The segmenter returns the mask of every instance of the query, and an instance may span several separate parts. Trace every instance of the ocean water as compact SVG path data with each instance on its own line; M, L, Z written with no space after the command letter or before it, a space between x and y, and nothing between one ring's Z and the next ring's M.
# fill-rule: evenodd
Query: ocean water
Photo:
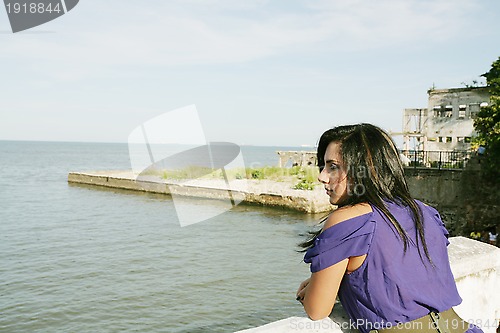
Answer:
M299 283L308 276L308 268L302 261L303 255L295 251L303 235L320 217L260 206L240 205L225 213L206 221L185 227L180 227L171 198L166 196L67 184L67 173L73 171L130 169L127 144L36 142L0 141L0 332L232 332L304 313L294 296ZM292 147L242 147L245 165L276 165L278 161L276 150L297 149ZM217 201L193 199L193 206L218 205Z

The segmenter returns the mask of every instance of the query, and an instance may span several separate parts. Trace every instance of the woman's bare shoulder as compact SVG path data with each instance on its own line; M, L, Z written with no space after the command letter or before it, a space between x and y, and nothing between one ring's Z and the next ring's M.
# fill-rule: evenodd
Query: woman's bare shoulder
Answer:
M326 220L323 229L324 230L334 225L344 221L350 219L363 215L373 212L372 207L367 203L361 203L353 205L345 206L337 209L330 214Z

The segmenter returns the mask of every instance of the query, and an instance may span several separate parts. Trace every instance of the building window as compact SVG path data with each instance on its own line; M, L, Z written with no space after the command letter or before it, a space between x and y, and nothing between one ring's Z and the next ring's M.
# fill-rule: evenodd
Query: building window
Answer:
M434 117L439 117L443 116L441 114L441 106L434 106L433 109L434 113Z
M480 109L480 104L478 103L470 103L469 106L469 110L471 111L478 112Z
M447 105L445 108L444 118L445 117L451 118L453 114L453 109L452 105Z
M469 105L469 109L470 117L471 119L475 119L477 115L477 114L480 110L480 104L478 103L472 103L470 104Z
M459 108L458 119L465 119L466 115L466 105L459 105Z
M444 143L448 143L452 142L452 137L438 137L438 142Z
M465 143L471 143L471 137L457 137L457 142L460 143L464 144Z

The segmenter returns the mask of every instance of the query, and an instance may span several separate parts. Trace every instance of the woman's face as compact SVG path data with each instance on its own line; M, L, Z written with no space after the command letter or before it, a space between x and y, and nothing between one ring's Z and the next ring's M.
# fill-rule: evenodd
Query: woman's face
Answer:
M341 157L340 148L341 147L339 142L331 142L327 147L324 158L325 164L318 177L318 179L324 186L327 194L330 198L330 204L336 205L343 202L348 197L347 184L347 174Z

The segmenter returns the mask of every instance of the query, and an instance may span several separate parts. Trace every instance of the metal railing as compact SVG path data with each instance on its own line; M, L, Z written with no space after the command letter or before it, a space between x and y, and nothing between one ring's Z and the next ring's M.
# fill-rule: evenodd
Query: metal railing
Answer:
M416 168L418 167L442 169L464 169L474 154L474 152L469 150L443 151L433 151L411 150L400 150L400 156L404 165L408 167L412 167Z

